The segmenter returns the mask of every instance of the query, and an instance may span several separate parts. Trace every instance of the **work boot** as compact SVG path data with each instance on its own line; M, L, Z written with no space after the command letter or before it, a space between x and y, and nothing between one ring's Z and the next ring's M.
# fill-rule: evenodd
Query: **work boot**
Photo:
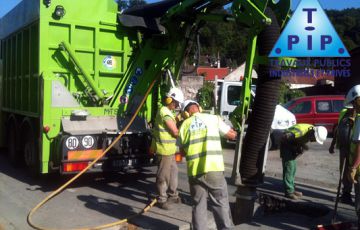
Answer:
M291 194L286 194L285 197L293 200L297 200L300 198L294 194L296 193L289 193Z
M170 197L168 198L168 202L171 203L181 204L182 202L180 197L178 196L174 197Z
M298 198L299 196L299 198L303 196L302 192L294 191L294 193Z
M340 198L340 201L345 204L353 205L353 200L352 202L351 194L347 193L343 193Z
M166 210L170 210L171 209L169 203L170 202L157 202L156 206L162 209Z

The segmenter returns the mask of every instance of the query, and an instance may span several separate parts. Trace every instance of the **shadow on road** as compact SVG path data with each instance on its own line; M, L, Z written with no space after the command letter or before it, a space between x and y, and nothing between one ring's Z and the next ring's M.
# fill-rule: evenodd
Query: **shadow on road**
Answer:
M68 195L72 188L78 188L82 190L77 190L81 195L76 196L79 201L78 205L83 205L87 208L98 212L104 215L118 219L126 218L137 213L154 199L156 195L155 178L156 167L146 167L139 171L131 170L127 172L110 173L92 173L83 175L74 182L68 187L69 191L62 196L62 199ZM0 175L3 174L19 183L25 184L25 189L29 191L40 191L45 193L54 191L75 175L69 175L49 174L34 178L29 174L26 168L14 168L10 163L5 154L0 154ZM141 217L136 217L133 224L151 229L160 229L155 226L162 226L162 229L175 229L179 227L173 223L185 222L180 214L180 216L165 212L155 208L151 210L152 216L146 215L141 215ZM36 221L43 224L42 221L47 218L46 210L52 211L52 205L44 207L35 217ZM185 191L180 191L180 196L188 203L190 196ZM58 206L62 202L60 198L54 203ZM56 211L62 212L67 208L60 208ZM62 203L69 204L68 200ZM186 204L181 204L185 207L189 206ZM75 210L81 210L80 207ZM57 221L55 217L53 221Z
M126 219L131 217L128 221L128 223L138 225L138 220L136 221L137 216L136 215L141 210L135 210L136 208L123 204L116 200L103 198L91 195L79 195L78 199L84 202L86 207L90 209L95 210L103 214L117 218L119 220ZM160 226L164 229L175 229L178 227L160 219L142 215L141 220L144 224L140 225L143 227Z
M332 202L333 202L336 195L332 193L329 189L325 189L317 186L313 186L308 184L298 184L297 185L296 180L295 181L296 187L296 191L302 192L305 200L307 196L313 200L314 199L326 200ZM265 183L264 183L258 188L264 189L270 192L273 192L278 193L282 195L284 194L283 183L281 179L270 177L266 177L265 179Z
M74 175L61 175L58 173L53 173L41 175L35 177L31 175L25 167L15 167L11 165L6 155L1 150L0 157L0 173L1 173L24 183L29 185L28 190L32 191L39 190L43 192L48 192L53 191L61 186L71 179ZM131 181L134 181L140 179L142 180L147 177L155 177L155 174L151 173L151 170L143 169L140 172L133 170L129 172L118 172L111 174L93 173L85 174L80 177L75 181L68 186L68 188L77 188L85 186L91 186L95 184L96 189L104 190L105 187L111 188L114 186L103 186L110 183L115 182L122 184L127 184Z

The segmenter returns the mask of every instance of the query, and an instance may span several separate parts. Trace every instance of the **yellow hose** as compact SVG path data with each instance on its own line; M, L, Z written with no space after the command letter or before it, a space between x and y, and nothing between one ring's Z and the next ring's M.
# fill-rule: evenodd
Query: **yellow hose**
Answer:
M59 230L54 228L48 228L36 226L32 221L32 216L37 210L51 199L57 195L78 178L83 174L91 167L111 149L121 138L126 132L129 128L133 122L136 116L139 112L145 101L147 97L154 85L157 79L155 78L147 90L139 106L130 120L126 127L122 130L118 136L104 151L104 152L95 159L85 168L68 181L63 185L49 195L39 203L28 213L27 220L28 224L35 229L44 230ZM150 204L145 207L142 211L127 218L107 224L99 226L87 228L78 228L75 230L101 229L108 228L114 226L119 225L126 222L130 219L143 213L147 212L157 201L155 198Z

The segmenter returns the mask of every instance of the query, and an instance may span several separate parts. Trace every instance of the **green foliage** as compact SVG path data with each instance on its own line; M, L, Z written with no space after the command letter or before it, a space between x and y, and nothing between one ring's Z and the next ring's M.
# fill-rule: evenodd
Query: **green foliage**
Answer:
M197 100L200 105L203 109L210 109L214 104L214 99L213 94L215 86L214 83L210 82L204 82L204 83L203 87L199 89L197 94L196 97Z
M217 22L208 22L200 31L200 35L201 51L202 55L209 55L210 57L217 58L218 53L219 54L222 66L234 67L238 66L245 61L246 56L246 52L248 33L249 30L246 28L238 26L235 22L227 22L219 21ZM218 13L226 13L226 11L222 9L223 10L217 10Z
M360 46L360 33L359 35L360 27L360 8L351 8L349 9L345 9L341 11L334 10L330 10L326 11L327 14L330 20L344 43L344 44L349 51L356 47Z
M296 89L290 89L288 85L283 81L282 80L280 87L279 102L280 104L284 104L289 101L295 98L301 97L305 96L305 93L300 90Z

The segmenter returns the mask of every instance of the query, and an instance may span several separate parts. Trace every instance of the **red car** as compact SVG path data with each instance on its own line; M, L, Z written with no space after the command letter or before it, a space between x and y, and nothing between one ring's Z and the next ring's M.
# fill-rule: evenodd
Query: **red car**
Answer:
M337 125L339 113L342 110L345 97L342 95L322 95L320 96L308 96L294 99L286 103L284 106L295 115L297 123L303 123L312 124L318 126L325 126L330 134L332 133L334 125Z

